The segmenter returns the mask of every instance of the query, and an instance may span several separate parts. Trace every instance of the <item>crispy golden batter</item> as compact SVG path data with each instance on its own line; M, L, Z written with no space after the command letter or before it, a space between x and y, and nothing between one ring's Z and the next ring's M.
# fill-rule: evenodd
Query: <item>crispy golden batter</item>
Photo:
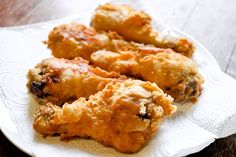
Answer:
M184 38L175 36L165 31L158 31L153 29L151 25L151 17L143 11L137 11L129 6L125 5L115 5L108 3L107 4L101 5L96 9L91 21L91 26L95 28L98 31L115 31L122 36L127 40L148 44L152 44L158 47L165 48L170 48L179 53L188 57L191 57L195 49L192 43L188 40Z
M60 135L61 139L70 139L74 137L91 138L107 146L110 146L121 152L132 153L139 151L148 141L154 134L165 117L172 115L176 110L176 106L171 105L174 97L176 101L195 100L201 94L203 79L193 61L186 57L191 57L195 49L193 45L189 40L168 34L165 34L163 30L158 32L151 27L151 17L142 11L136 11L131 7L124 5L113 5L108 3L98 7L95 12L90 23L93 28L76 23L61 25L53 29L48 36L48 41L45 42L52 51L53 56L58 57L46 59L36 65L34 69L29 70L27 87L29 91L39 103L44 104L36 113L33 125L35 130L45 136ZM145 81L129 79L121 74L144 80Z
M106 44L100 44L100 48L97 48L90 51L87 50L87 46L83 45L84 42L92 46L94 42L88 42L99 38L96 37L98 33L93 30L95 34L88 37L84 37L85 41L73 36L78 36L77 34L85 34L82 32L88 32L93 29L79 24L75 24L62 25L55 28L49 35L48 46L53 52L53 56L59 57L70 58L76 56L80 56L93 62L97 66L110 71L115 71L127 75L144 79L145 80L155 82L166 92L175 98L176 101L188 100L197 98L201 92L201 88L202 80L198 72L195 64L189 59L168 49L160 49L150 46L127 42L114 33L99 33L105 35L108 39ZM164 60L160 67L154 64L160 63L161 57ZM69 42L71 43L68 50L65 44ZM97 49L105 49L110 51L100 51L96 52ZM59 40L53 40L59 36L60 36ZM71 35L66 35L68 30ZM154 65L158 67L152 70ZM172 66L166 67L167 63ZM82 36L86 35L79 35Z
M55 104L60 105L66 102L70 102L75 100L80 97L83 97L87 98L91 95L96 93L104 88L106 84L112 81L119 81L114 78L118 78L121 76L113 72L107 72L100 69L99 68L95 68L90 65L89 66L87 61L79 57L72 60L59 59L53 58L45 59L40 63L33 69L29 70L28 75L28 81L27 86L30 92L36 99L39 103L44 104L48 102L51 102Z
M117 82L110 83L101 91L89 97L89 101L84 98L80 98L71 104L64 104L62 108L61 108L50 103L41 107L38 112L36 112L33 126L35 130L44 135L50 135L59 134L62 139L67 139L75 136L80 137L91 138L100 142L107 146L111 146L121 152L130 153L136 152L142 148L148 141L158 128L161 122L166 116L170 116L176 109L176 107L172 105L172 98L163 93L163 91L154 84L149 82L145 82L137 80L127 80L121 83Z
M48 41L44 42L48 45L48 48L52 50L52 54L56 57L61 58L68 58L70 59L78 56L82 57L86 59L89 59L91 53L95 52L97 50L104 49L113 51L126 50L135 49L139 45L133 43L127 42L115 32L107 32L109 33L103 32L96 32L93 28L87 27L83 25L74 23L70 23L72 24L66 24L55 27L50 33L48 37Z
M117 53L109 51L101 50L96 52L91 55L91 59L93 64L109 71L114 71L118 72L122 74L128 75L140 78L146 81L156 82L160 88L173 97L176 101L191 100L195 100L201 94L203 80L197 69L196 64L190 59L180 54L176 53L170 49L150 48L144 47L140 48L138 52L134 51L124 51Z

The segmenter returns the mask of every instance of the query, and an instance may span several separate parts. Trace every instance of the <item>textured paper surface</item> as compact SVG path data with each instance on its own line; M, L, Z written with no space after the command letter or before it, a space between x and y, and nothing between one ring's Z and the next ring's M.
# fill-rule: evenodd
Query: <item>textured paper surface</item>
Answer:
M26 74L29 68L32 68L44 58L50 57L50 52L41 41L47 39L48 32L55 26L61 23L68 23L72 21L76 21L88 25L92 10L99 4L93 4L86 11L75 18L74 17L67 19L39 24L22 27L6 28L0 29L0 122L0 126L3 133L16 145L24 151L33 156L74 156L153 156L184 156L199 151L214 141L214 139L227 136L236 132L236 81L221 71L218 65L209 52L196 41L192 39L195 43L197 50L194 55L193 59L199 65L200 71L204 77L205 81L202 94L199 99L200 100L185 112L177 114L165 121L158 132L142 150L136 154L128 155L120 153L111 148L108 148L92 140L77 139L66 142L60 141L58 137L52 137L44 138L33 130L32 126L33 114L38 106L29 96L26 89ZM153 15L151 8L142 1L131 1L126 1L138 9L143 9ZM168 29L157 20L154 25L160 29ZM175 34L183 36L186 35L173 29L172 29ZM192 104L183 104L188 106Z

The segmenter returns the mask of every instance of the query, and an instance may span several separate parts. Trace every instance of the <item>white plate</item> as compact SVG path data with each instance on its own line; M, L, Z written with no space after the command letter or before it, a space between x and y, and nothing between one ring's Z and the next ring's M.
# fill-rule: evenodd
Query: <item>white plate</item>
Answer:
M29 68L33 67L44 58L50 57L50 52L41 41L47 39L48 32L56 25L63 23L67 23L70 21L77 21L88 25L90 14L86 13L78 17L71 17L66 19L25 26L0 29L0 123L1 130L8 139L15 145L23 151L32 156L96 156L125 156L125 154L120 153L111 148L108 148L92 140L77 139L66 142L60 141L58 137L52 137L44 138L33 130L32 126L33 114L38 105L28 96L26 86L27 80L25 76ZM170 28L176 34L190 39L195 43L197 50L194 55L193 59L199 66L200 71L203 75L205 79L203 92L198 102L187 112L168 119L164 123L155 137L139 152L132 156L181 156L190 154L199 151L214 141L214 139L227 136L236 132L236 98L233 97L236 93L236 81L222 72L212 55L198 42L191 37L177 30ZM143 7L147 9L145 5L138 5Z

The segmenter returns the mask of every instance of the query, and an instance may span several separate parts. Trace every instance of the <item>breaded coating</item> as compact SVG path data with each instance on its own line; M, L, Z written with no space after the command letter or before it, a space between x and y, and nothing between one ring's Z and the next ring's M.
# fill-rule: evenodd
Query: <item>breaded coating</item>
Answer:
M115 5L108 3L104 4L97 7L91 21L91 26L95 28L95 30L100 31L115 31L126 39L131 41L148 44L152 44L158 47L163 48L170 48L179 53L188 57L191 57L195 49L193 43L187 39L182 37L178 37L169 31L163 30L158 31L152 28L151 21L151 17L143 11L136 11L131 7L127 5Z
M85 58L83 59L88 59L90 58L90 54L98 50L104 49L113 51L126 50L136 49L137 46L138 48L138 44L133 43L125 41L124 39L115 32L96 32L93 28L87 27L83 25L75 23L70 23L72 24L66 24L55 27L50 33L48 37L48 41L44 43L48 45L48 48L52 50L53 57L54 56L60 58L64 58L71 59L78 56Z
M96 93L104 88L107 83L114 81L118 81L117 77L121 79L121 76L113 72L107 72L98 68L94 68L93 66L89 65L87 61L79 57L72 60L53 58L45 59L40 63L36 65L34 69L29 70L27 77L28 77L28 81L27 86L29 91L39 103L44 104L48 102L51 102L57 105L60 105L66 102L71 102L78 99L79 97L83 97L87 98L91 95Z
M133 153L139 151L148 141L157 130L163 119L175 112L176 107L172 105L172 98L163 93L163 91L154 83L147 82L136 80L127 80L123 82L114 82L110 83L101 91L94 95L90 96L88 100L84 98L80 98L71 104L65 103L62 108L59 107L50 103L40 107L40 109L36 112L33 126L35 130L45 136L61 135L61 139L70 139L73 137L91 138L107 146L110 146L121 152L128 153Z
M203 79L199 72L195 63L190 59L169 49L151 48L144 47L140 48L138 52L134 51L125 51L118 53L102 50L96 52L91 55L91 59L93 64L109 71L114 71L127 75L142 79L148 81L155 82L162 90L170 95L177 101L192 100L196 100L202 91L202 87Z
M161 49L148 45L137 44L132 42L127 42L114 33L108 33L100 32L100 34L107 35L109 38L107 46L103 47L101 45L100 49L105 49L101 51L94 49L90 51L87 51L87 47L83 45L83 41L72 36L79 36L76 34L83 34L83 32L92 29L82 25L73 23L75 24L62 25L55 28L50 34L47 42L49 47L52 51L54 56L58 57L69 58L76 56L82 57L88 60L97 66L110 71L115 71L119 73L149 81L156 82L160 88L175 98L176 101L180 101L194 99L200 95L201 91L202 78L198 72L196 65L191 60L184 56L176 53L169 49ZM96 38L96 34L89 37L85 37L87 45L92 45L91 38ZM154 64L160 63L161 57L164 60L160 67ZM70 47L67 51L67 46L64 44L70 41L71 43ZM56 36L60 36L61 40L55 41ZM66 35L68 30L69 30L71 36ZM171 66L166 67L166 63L170 63ZM158 67L152 70L154 65Z

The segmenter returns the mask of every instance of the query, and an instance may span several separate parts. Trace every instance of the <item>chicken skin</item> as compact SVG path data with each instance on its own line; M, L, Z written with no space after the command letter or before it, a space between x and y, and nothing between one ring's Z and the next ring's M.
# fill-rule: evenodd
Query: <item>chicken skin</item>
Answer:
M79 24L75 23L70 23L72 24L66 24L55 27L50 33L48 37L48 41L44 43L48 45L48 48L52 50L53 57L54 56L60 58L64 58L71 59L78 56L85 58L83 59L88 59L90 58L90 54L98 50L102 49L111 50L109 51L129 50L133 49L132 50L137 48L139 44L137 44L125 41L121 36L114 32L96 32L93 28L84 26L84 25Z
M70 60L54 58L44 59L41 63L37 64L34 69L29 70L27 77L28 77L28 81L27 86L30 92L39 103L44 104L48 102L51 102L57 105L60 105L66 102L71 102L78 99L79 97L83 97L87 98L91 95L96 93L104 88L107 83L114 81L118 81L123 78L114 72L107 72L98 68L88 65L88 61L85 60L79 57Z
M127 40L142 43L148 44L152 44L158 47L163 48L170 48L179 53L188 57L191 57L195 49L193 44L187 39L182 37L178 37L172 33L170 33L170 30L161 30L159 31L152 28L151 21L151 17L143 11L137 11L127 5L115 5L108 3L100 6L96 9L91 21L91 26L95 28L95 30L100 31L116 31L119 35L123 36Z
M104 69L108 71L114 71L127 75L142 79L146 81L154 82L165 92L173 97L177 101L192 100L196 100L200 94L202 89L203 78L198 72L196 64L190 59L180 54L176 53L170 49L150 48L142 47L144 48L139 48L139 52L133 51L125 51L118 53L102 50L96 52L91 55L91 59L93 64Z
M175 112L176 107L172 105L172 98L164 93L155 83L146 82L137 80L127 80L123 82L110 82L105 88L94 95L90 96L88 100L84 98L80 98L72 103L71 104L65 103L62 108L51 103L41 106L39 110L36 112L33 126L35 130L45 136L60 135L62 139L70 139L73 137L91 138L107 146L110 146L121 152L128 153L133 153L139 151L148 141L157 130L164 118Z

